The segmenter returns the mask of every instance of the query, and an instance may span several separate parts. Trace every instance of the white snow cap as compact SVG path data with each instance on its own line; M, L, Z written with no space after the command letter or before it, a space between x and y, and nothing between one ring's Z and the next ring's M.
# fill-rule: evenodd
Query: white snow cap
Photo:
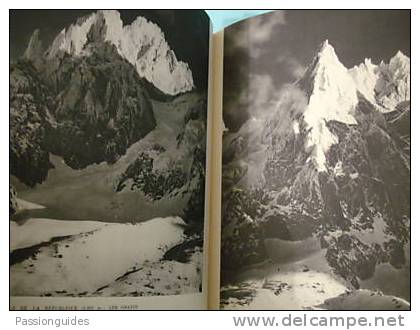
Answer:
M326 171L326 153L330 147L338 142L338 138L328 130L326 123L333 120L348 124L357 124L352 114L358 102L357 91L356 85L345 67L339 60L333 48L326 39L322 44L318 53L306 72L300 83L305 86L311 86L312 90L308 91L310 94L307 108L305 110L303 118L309 131L306 143L306 148L311 151L311 156L307 161L313 161L317 167L319 171Z
M411 97L410 92L410 58L405 55L400 50L391 59L388 65L382 61L379 65L373 64L370 59L365 59L364 63L354 67L349 70L356 84L359 91L373 104L382 112L389 112L394 110L399 103L410 100Z
M326 39L320 46L319 51L301 79L298 83L308 95L308 104L303 114L303 119L309 132L305 147L312 153L307 161L313 161L319 171L326 171L326 154L330 147L338 142L338 138L327 128L327 123L332 120L350 125L358 125L353 115L359 100L358 92L362 94L377 109L383 112L393 111L399 103L410 99L410 59L400 51L391 59L389 64L382 63L378 65L373 64L371 59L365 59L363 63L348 70L339 60L331 44Z
M53 42L48 52L48 57L54 57L59 51L63 51L74 56L89 56L89 51L86 47L91 29L94 24L103 24L106 28L101 31L103 40L114 45L121 56L129 62L134 65L140 77L144 78L166 94L173 95L192 90L194 85L192 73L187 63L178 60L166 41L164 34L159 26L140 16L129 25L123 26L119 11L113 10L101 10L79 20L66 29L62 30Z
M349 70L349 71L353 78L356 84L358 89L366 98L368 100L373 103L376 103L375 96L376 98L375 91L375 87L377 83L378 78L377 71L377 65L373 64L370 58L366 58L363 63L356 66Z

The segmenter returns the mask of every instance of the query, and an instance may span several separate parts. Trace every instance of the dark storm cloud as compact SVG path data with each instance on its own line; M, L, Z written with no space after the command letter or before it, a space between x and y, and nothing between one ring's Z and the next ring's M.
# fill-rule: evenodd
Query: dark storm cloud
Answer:
M259 99L258 104L266 103L272 105L275 101L277 92L286 84L292 83L300 77L314 56L319 45L326 39L333 45L342 63L349 68L363 61L366 57L371 58L374 63L378 63L382 60L387 61L399 50L410 57L410 11L406 10L289 10L267 14L235 24L225 31L224 94L224 114L225 126L236 131L250 115L259 110L255 106L256 100L265 95L272 99L264 101ZM258 33L257 26L263 26L262 32ZM257 89L265 89L264 93ZM258 90L258 94L252 92ZM271 81L272 85L267 84Z
M208 62L208 51L203 51L208 49L209 43L209 20L204 10L119 10L122 19L125 25L130 23L135 20L137 16L142 16L159 25L165 34L165 37L171 48L173 48L178 59L188 63L193 73L195 83L199 89L206 89L208 76L207 70ZM42 41L44 45L50 44L57 34L64 28L75 22L78 18L92 13L96 10L12 10L10 13L10 55L11 59L15 59L23 54L32 33L36 29L40 29Z

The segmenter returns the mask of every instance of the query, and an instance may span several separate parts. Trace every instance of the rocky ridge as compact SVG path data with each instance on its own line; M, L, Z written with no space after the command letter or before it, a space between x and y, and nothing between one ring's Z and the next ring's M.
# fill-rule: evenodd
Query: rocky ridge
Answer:
M120 56L134 66L140 78L144 78L167 95L174 95L192 90L194 86L192 73L187 64L178 60L174 52L169 46L161 29L155 24L140 16L129 25L124 26L118 10L101 10L88 16L81 18L75 23L60 32L46 52L47 59L52 59L64 53L76 57L90 56L93 49L92 44L99 40L114 46Z

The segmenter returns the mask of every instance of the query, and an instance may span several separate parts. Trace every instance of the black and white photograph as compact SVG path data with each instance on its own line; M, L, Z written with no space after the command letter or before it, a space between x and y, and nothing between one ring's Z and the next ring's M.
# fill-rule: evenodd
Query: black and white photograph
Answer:
M15 297L140 297L182 295L202 293L206 152L208 71L210 22L204 10L10 10L10 173L9 196L10 224L10 296Z
M411 155L410 104L410 10L278 10L237 23L224 30L223 115L223 160L221 270L221 309L292 310L407 310L411 308L410 285Z

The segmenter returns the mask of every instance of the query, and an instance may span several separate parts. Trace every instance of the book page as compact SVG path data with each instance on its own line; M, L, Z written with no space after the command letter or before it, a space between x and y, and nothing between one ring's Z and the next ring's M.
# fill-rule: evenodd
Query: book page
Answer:
M203 10L12 10L10 14L11 29L10 92L10 309L203 309L207 307L206 257L207 235L206 179L210 21Z
M410 10L296 10L286 10L266 14L238 23L224 30L223 120L225 127L223 146L221 263L220 307L224 309L333 310L410 310Z

